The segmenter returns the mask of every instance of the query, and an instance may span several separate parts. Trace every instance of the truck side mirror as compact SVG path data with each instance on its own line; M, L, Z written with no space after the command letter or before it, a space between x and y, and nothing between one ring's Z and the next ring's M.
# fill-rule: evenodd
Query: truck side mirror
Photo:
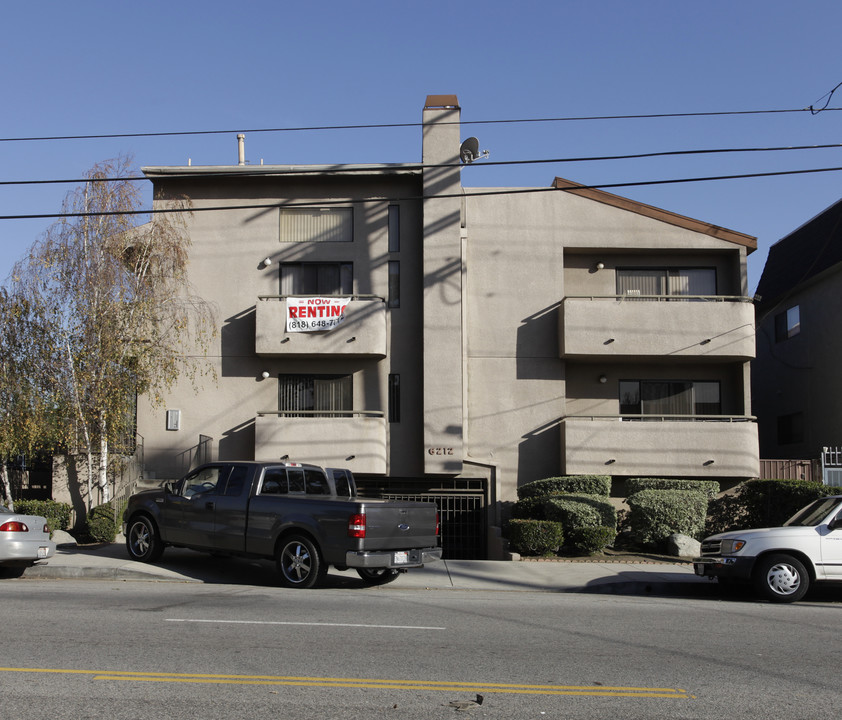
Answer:
M836 530L842 528L842 514L839 514L831 520L828 524L829 530Z

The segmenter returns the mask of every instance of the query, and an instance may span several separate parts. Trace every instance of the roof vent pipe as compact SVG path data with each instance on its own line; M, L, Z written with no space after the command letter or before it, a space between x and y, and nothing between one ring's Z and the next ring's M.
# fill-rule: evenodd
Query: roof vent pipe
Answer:
M242 166L245 165L245 159L244 144L245 134L237 134L238 146L238 165Z

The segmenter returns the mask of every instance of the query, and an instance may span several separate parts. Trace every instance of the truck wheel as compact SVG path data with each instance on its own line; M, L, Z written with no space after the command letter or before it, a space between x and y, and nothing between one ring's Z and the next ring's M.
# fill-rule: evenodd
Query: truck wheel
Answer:
M400 574L398 570L383 568L370 569L358 568L356 571L365 584L374 586L387 584L397 579Z
M132 518L128 525L126 536L126 545L129 556L134 560L149 563L157 561L163 553L164 546L154 522L148 517L143 515Z
M314 587L321 581L326 571L317 547L311 540L303 536L289 536L280 543L276 558L278 572L281 583L284 587L307 589Z
M754 584L759 593L768 600L772 602L785 603L794 602L802 598L808 590L810 581L809 575L803 563L791 556L783 554L777 554L764 557L759 561L754 574Z

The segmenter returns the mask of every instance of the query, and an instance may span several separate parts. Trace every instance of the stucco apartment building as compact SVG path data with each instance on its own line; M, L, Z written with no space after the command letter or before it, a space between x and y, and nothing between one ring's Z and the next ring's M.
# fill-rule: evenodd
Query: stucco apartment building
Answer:
M842 447L842 374L839 369L842 355L842 320L839 315L842 304L842 203L841 199L772 246L757 288L757 358L753 365L754 409L759 423L761 452L764 458L819 459L823 447Z
M350 468L366 487L404 496L435 495L457 515L467 513L482 536L500 526L520 484L561 474L738 479L758 474L757 430L750 416L749 364L754 355L754 307L746 297L746 256L757 246L754 238L556 178L545 188L463 188L461 182L460 110L456 96L429 96L423 111L422 165L145 167L159 200L184 193L192 199L190 277L194 290L217 306L221 331L210 357L219 379L196 394L187 383L174 389L161 409L139 402L138 425L150 477L172 477L195 460L202 446L212 458L279 459ZM495 555L495 545L483 539L469 553Z

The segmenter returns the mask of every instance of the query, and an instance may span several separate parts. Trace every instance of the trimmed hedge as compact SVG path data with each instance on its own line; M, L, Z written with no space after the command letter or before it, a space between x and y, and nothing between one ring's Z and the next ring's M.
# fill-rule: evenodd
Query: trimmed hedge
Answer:
M842 487L829 487L813 481L782 479L770 479L768 480L751 480L740 485L734 494L721 497L711 502L706 525L706 533L711 534L730 530L759 528L780 526L802 508L814 500L825 496L842 494Z
M705 493L711 500L717 497L720 491L720 485L718 481L657 478L629 478L626 482L627 495L632 495L643 490L651 489L656 490L678 490L697 491Z
M559 521L567 528L579 528L604 526L616 529L617 521L617 513L615 508L603 495L582 495L562 495L545 498L544 511L546 519Z
M557 553L564 543L564 536L562 524L558 522L523 519L511 519L507 526L507 537L513 547L516 551L526 555L549 555Z
M612 527L600 526L595 527L583 527L567 531L567 539L566 546L571 549L580 552L590 554L602 551L604 548L613 544L617 534L616 530Z
M14 500L14 510L19 513L44 517L47 521L51 532L57 530L68 530L72 514L72 507L70 504L49 500L22 500Z
M548 478L527 483L517 488L518 498L522 500L533 497L553 495L572 494L609 496L611 491L611 476L593 475L582 475L578 476L565 476Z
M511 508L511 517L515 519L547 520L544 508L547 498L546 496L537 496L523 499L513 504Z
M627 503L630 508L628 522L633 538L643 545L659 545L674 533L681 533L700 540L704 534L705 520L707 515L708 499L704 492L668 489L663 490L645 489L627 497Z
M90 539L97 542L110 543L115 541L117 535L121 528L123 513L127 504L127 500L123 500L115 509L113 502L105 503L92 508L86 519L85 531Z

